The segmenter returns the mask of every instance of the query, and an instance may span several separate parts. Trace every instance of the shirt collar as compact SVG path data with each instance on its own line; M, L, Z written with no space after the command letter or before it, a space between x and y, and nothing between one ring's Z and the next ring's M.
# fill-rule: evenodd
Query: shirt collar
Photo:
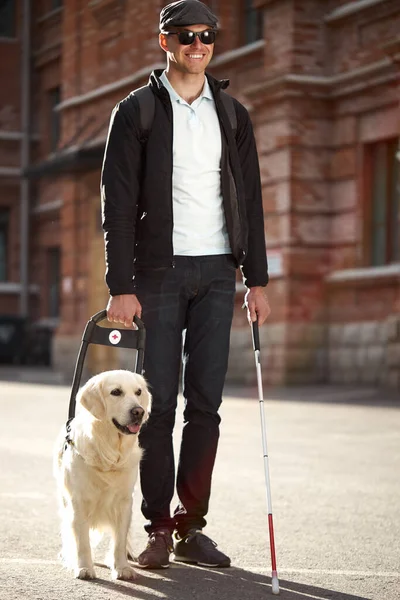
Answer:
M166 71L164 70L160 77L160 79L170 94L171 102L180 102L186 103L177 93L171 84L166 74ZM209 100L213 100L212 91L206 76L203 90L196 102L198 102L205 98Z

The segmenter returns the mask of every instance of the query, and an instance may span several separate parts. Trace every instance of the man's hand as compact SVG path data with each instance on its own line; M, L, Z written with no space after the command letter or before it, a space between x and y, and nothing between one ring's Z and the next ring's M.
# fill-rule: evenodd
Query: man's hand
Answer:
M247 316L250 324L253 322L258 321L258 325L261 326L265 322L271 311L266 292L264 287L258 286L249 289L245 296L245 304L247 308Z
M110 298L107 307L107 318L109 322L120 323L124 324L127 327L132 327L134 315L136 315L141 319L142 307L136 295L132 294L128 294L124 295L117 295Z

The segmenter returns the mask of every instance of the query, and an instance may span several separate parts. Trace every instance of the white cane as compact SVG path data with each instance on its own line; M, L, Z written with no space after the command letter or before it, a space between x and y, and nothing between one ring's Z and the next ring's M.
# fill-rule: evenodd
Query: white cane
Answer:
M271 492L270 485L269 466L266 431L266 422L265 417L263 393L261 369L260 356L260 340L258 322L252 322L252 330L253 346L255 354L259 399L263 450L266 487L267 496L268 514L269 536L271 557L272 569L272 594L279 595L279 582L277 573L274 534L272 508Z

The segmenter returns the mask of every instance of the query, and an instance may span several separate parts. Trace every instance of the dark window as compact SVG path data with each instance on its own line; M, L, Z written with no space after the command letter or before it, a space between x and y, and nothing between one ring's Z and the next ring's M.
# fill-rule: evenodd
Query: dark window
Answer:
M9 220L9 209L1 208L0 211L0 281L4 282L8 280L8 242Z
M51 8L54 9L61 8L63 5L63 0L51 0Z
M246 45L254 42L263 38L263 10L253 7L253 0L243 0L244 4L244 42Z
M49 91L50 115L50 135L51 151L56 151L60 137L60 114L58 110L56 110L57 105L61 102L61 88L57 87Z
M370 217L369 246L369 264L373 266L379 266L400 260L400 204L399 161L397 155L399 151L398 140L390 140L373 144L369 148L371 195Z
M49 317L59 317L60 311L60 284L61 262L61 255L59 247L48 248L48 303Z
M15 4L15 0L0 0L0 37L14 38L16 34Z

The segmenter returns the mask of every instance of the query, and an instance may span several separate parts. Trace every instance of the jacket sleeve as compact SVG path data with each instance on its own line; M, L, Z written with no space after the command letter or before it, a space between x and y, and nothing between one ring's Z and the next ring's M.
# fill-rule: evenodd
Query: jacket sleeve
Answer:
M136 124L140 118L132 100L128 97L117 105L112 111L101 176L101 187L102 219L105 241L106 274L105 278L111 295L130 294L134 293L134 261L135 233L140 187L140 177L142 157L142 149Z
M245 201L248 226L248 251L242 267L243 280L246 287L266 286L269 280L265 241L264 220L261 186L259 163L254 134L252 124L248 112L242 104L236 102L237 124L236 140L244 186Z

